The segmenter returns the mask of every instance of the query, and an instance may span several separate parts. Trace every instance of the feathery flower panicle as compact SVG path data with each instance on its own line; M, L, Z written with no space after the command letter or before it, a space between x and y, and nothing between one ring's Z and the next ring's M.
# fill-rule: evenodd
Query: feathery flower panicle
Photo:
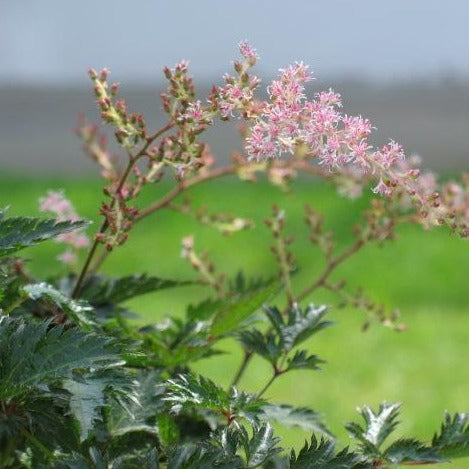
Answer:
M255 48L253 48L246 40L242 40L238 45L241 55L246 59L250 61L254 61L253 66L255 62L259 57Z

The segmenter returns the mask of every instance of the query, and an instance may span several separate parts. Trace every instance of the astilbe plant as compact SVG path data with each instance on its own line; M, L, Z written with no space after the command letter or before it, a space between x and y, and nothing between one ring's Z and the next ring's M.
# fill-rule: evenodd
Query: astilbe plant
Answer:
M371 242L382 243L395 237L395 227L406 222L420 224L427 229L440 224L463 238L469 236L469 179L439 185L433 174L419 171L417 158L405 158L403 148L393 140L379 149L367 142L373 128L367 119L342 113L341 97L331 90L307 96L306 84L313 79L308 67L300 62L283 70L267 87L268 99L255 97L261 81L250 72L259 56L245 41L240 44L241 60L234 63L234 71L203 100L198 98L185 61L163 71L169 85L161 100L168 120L159 130L149 131L143 115L129 112L124 100L118 98L118 84L108 84L108 71L89 72L103 121L113 128L117 146L124 158L113 152L96 125L81 120L78 131L87 153L96 161L106 182L102 218L80 272L74 272L80 249L88 247L86 227L62 192L49 192L40 202L41 211L53 214L54 219L7 217L4 210L0 215L0 468L255 468L371 468L435 463L469 454L469 430L467 414L447 415L439 433L428 444L411 438L388 441L397 424L399 404L382 404L379 409L361 408L364 424L350 423L346 428L358 444L352 449L340 449L316 410L268 401L266 392L275 380L293 370L318 370L325 362L307 349L305 342L332 324L327 319L328 307L306 303L319 288L333 292L338 299L366 311L365 328L375 319L397 330L404 329L396 312L387 313L362 293L347 292L344 283L330 280L336 268ZM357 197L365 190L375 193L348 246L338 250L334 232L325 229L323 215L314 207L305 207L306 234L324 258L324 270L300 291L295 285L294 273L299 266L292 247L293 239L285 234L286 213L276 206L265 222L272 235L271 249L279 270L263 279L249 279L241 273L232 279L214 266L207 253L200 254L191 235L182 240L182 255L197 273L195 281L166 279L144 274L110 278L97 272L109 254L125 242L137 222L162 209L177 210L228 235L253 226L250 220L195 208L190 200L179 196L205 181L230 176L253 183L264 173L273 185L288 187L301 173L328 181L342 196ZM186 315L141 327L122 303L141 294L193 284L208 285L214 294L197 304L187 306ZM40 281L29 274L17 251L53 237L70 247L60 258L71 268L69 274ZM242 349L241 363L228 389L194 372L193 363L219 353L219 341L228 337L237 341ZM221 164L200 137L214 122L235 119L241 124L245 152L234 154L229 165ZM238 385L255 354L271 364L272 376L255 394L243 391ZM283 449L271 426L275 422L312 432L311 440L298 452ZM168 179L173 183L164 195L143 208L138 202L139 193Z

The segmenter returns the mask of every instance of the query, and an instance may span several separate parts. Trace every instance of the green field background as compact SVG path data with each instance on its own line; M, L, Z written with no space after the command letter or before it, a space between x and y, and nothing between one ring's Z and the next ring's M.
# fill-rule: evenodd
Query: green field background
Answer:
M370 297L392 308L398 307L409 329L399 334L376 323L365 333L360 330L366 316L363 312L348 308L338 309L334 297L318 292L308 301L331 304L330 317L336 324L310 341L310 350L328 361L321 372L293 372L282 377L267 391L266 397L272 401L311 407L324 415L327 423L343 444L351 444L342 424L356 417L355 407L365 404L376 406L383 401L402 402L402 422L397 435L430 438L441 422L445 411L469 411L469 244L441 228L426 233L420 227L406 226L398 230L398 239L384 246L370 245L334 273L333 280L347 279L348 288L364 287ZM316 248L308 242L308 232L302 220L304 203L308 203L324 213L327 226L338 231L338 246L346 246L351 238L351 228L359 219L360 209L367 206L367 197L354 201L338 197L333 190L325 185L305 180L299 181L289 194L263 183L255 185L228 179L195 188L190 193L195 206L206 205L212 212L225 211L255 220L256 228L228 238L182 214L169 211L159 212L141 222L133 231L127 244L112 254L103 266L103 272L115 275L143 272L163 277L191 279L195 275L180 256L180 241L184 235L194 235L196 250L208 249L217 268L231 276L241 269L248 275L270 276L276 267L268 247L272 240L263 222L273 203L285 209L287 216L286 232L298 239L293 248L301 270L294 279L297 292L322 270L323 260ZM64 189L82 217L97 221L98 207L103 198L99 180L33 179L4 174L0 179L0 206L10 206L9 214L38 215L37 199L49 189ZM198 287L149 294L129 302L129 307L142 315L142 321L156 322L168 315L183 315L185 304L199 300L211 292ZM241 357L237 345L227 340L220 348L233 353L217 356L197 363L195 369L224 384L230 383ZM30 271L38 275L47 275L64 268L54 259L63 248L56 243L47 243L26 251ZM269 367L260 360L254 360L240 386L249 391L259 390L269 377ZM301 446L308 434L299 430L279 430L286 445ZM161 196L167 186L147 188L142 198L143 204ZM469 467L469 460L452 463L451 468Z

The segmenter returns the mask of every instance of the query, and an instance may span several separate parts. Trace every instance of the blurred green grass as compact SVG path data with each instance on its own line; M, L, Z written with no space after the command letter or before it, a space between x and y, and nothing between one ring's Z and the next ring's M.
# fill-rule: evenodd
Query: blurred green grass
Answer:
M347 279L348 288L364 287L370 297L392 308L399 307L409 330L399 334L376 324L364 334L360 329L365 317L360 311L333 307L330 314L336 325L310 342L311 349L328 362L320 373L297 372L281 377L265 395L274 401L310 406L325 415L327 424L345 445L349 441L342 427L344 422L356 418L355 407L365 404L378 405L382 400L403 402L402 424L398 434L429 438L441 421L445 410L452 412L469 410L469 346L469 251L467 243L442 229L425 233L420 227L406 226L398 229L399 239L382 247L371 245L338 269L332 279ZM298 289L310 282L323 266L323 261L315 247L309 244L307 230L302 220L304 203L308 203L324 213L327 226L337 231L339 248L351 240L351 227L359 218L360 210L367 205L367 197L354 201L340 198L327 186L302 180L287 194L266 184L251 185L226 179L195 188L189 193L195 206L206 205L212 211L226 211L256 220L257 229L239 233L227 239L213 229L175 212L162 211L144 220L133 231L127 244L113 253L103 266L103 271L117 275L144 271L161 277L190 278L194 275L180 257L180 239L189 233L195 236L196 249L209 249L211 258L219 269L233 275L241 269L251 276L269 276L276 265L268 249L271 240L262 220L268 215L273 204L285 209L287 214L287 231L297 239L294 248L301 269L295 280ZM30 179L12 175L0 177L0 206L10 205L10 214L38 215L37 199L49 189L64 189L82 216L97 221L98 206L103 197L98 180ZM180 290L155 293L132 301L130 306L148 321L156 321L169 314L182 314L185 303L196 301L211 292L200 288L188 287ZM241 360L235 343L227 341L221 347L236 353L215 357L197 364L196 369L227 385ZM33 274L49 275L62 267L54 259L63 248L58 244L46 243L26 252ZM254 360L241 385L248 390L258 390L269 377L269 367L260 360ZM299 447L308 436L305 432L279 429L286 443ZM166 186L147 189L142 198L143 205L161 195ZM318 292L310 301L334 304L333 297ZM461 462L452 464L453 468L468 466Z

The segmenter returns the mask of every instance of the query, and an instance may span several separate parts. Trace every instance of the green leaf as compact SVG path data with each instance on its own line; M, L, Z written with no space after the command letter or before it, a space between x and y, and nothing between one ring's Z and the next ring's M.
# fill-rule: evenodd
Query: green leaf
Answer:
M246 351L257 354L269 361L272 365L276 365L283 352L282 348L278 343L274 334L269 332L264 335L263 333L256 329L247 329L239 332L238 339L243 345Z
M177 426L173 418L166 414L160 414L157 418L158 435L161 442L165 446L176 443L180 436L179 428Z
M53 388L46 389L31 389L28 393L21 396L15 396L15 400L3 401L2 408L0 412L0 436L2 455L4 455L5 444L10 444L18 450L24 447L24 434L32 434L42 447L53 451L59 447L65 450L76 450L80 444L79 433L74 421L69 414L69 402L68 395L65 391ZM41 456L46 456L47 452L41 452ZM19 467L15 465L9 467ZM47 465L43 467L51 467Z
M321 364L326 362L315 355L308 355L308 352L305 350L300 350L295 352L294 356L287 360L287 366L286 371L296 370L301 369L309 369L316 370L320 369Z
M143 341L142 348L146 355L147 364L151 366L161 366L172 369L181 366L185 366L192 362L211 356L222 353L214 348L214 341L209 338L210 326L207 322L201 321L185 321L175 318L170 318L153 326L149 326L142 328L139 332L139 338Z
M170 404L170 410L175 413L193 410L199 411L206 410L215 412L221 417L230 421L235 418L239 417L244 418L253 423L257 422L258 416L266 402L255 395L240 392L235 388L228 392L210 380L202 376L196 376L192 374L181 375L175 379L169 380L164 400Z
M281 439L273 436L273 429L269 423L265 423L259 427L253 427L253 435L248 444L244 443L244 450L245 448L247 468L253 468L258 467L281 450L277 445Z
M170 403L172 412L177 413L184 409L193 409L193 408L217 410L230 408L230 397L228 393L212 381L200 375L196 376L191 374L181 375L175 379L169 380L166 394L164 400Z
M32 323L26 323L22 320L2 316L0 320L0 399L7 399L21 394L30 392L33 387L41 387L53 380L71 378L73 371L92 368L96 370L122 363L119 356L113 351L110 345L110 339L99 336L93 333L81 331L75 328L65 329L61 326L51 327L50 322Z
M465 413L456 413L453 417L448 413L446 413L444 422L441 426L440 434L435 434L432 441L432 447L436 449L440 455L450 458L465 457L469 456L469 427L468 422L469 418L469 414Z
M140 295L160 290L189 285L193 282L167 279L163 279L145 274L134 275L117 278L110 278L100 275L96 275L88 279L84 285L81 292L81 297L87 300L92 304L96 306L102 306L110 304L118 304Z
M445 462L443 458L439 457L435 449L427 447L420 441L413 439L400 439L391 444L384 453L387 460L394 464L412 463L417 464L429 464L441 462Z
M24 296L21 290L21 287L29 282L25 273L23 261L14 257L7 257L3 258L0 258L0 308L10 313L22 304Z
M226 452L226 447L232 443L236 444L236 450L238 443L238 437L233 435L233 431L225 431L223 436L220 436L215 442L202 442L206 444L181 444L169 448L167 452L167 467L171 469L210 469L214 468L221 469L245 469L246 467L238 455Z
M371 469L374 467L372 463L365 462L359 455L349 452L347 447L337 453L335 451L335 445L333 441L322 439L319 443L314 434L311 438L310 446L306 442L297 457L293 449L290 457L290 469Z
M361 442L365 452L369 452L375 454L380 454L379 448L385 440L394 430L398 423L397 419L399 412L400 404L394 403L393 404L381 403L376 414L370 407L364 406L358 410L365 422L364 428L355 423L347 423L346 428L352 436Z
M57 222L52 219L42 219L27 217L15 217L5 218L6 209L0 210L0 257L11 254L22 249L36 244L42 241L50 239L64 233L85 227L90 222L82 221L77 221L73 222L69 221Z
M205 321L210 319L219 311L228 304L226 300L218 299L213 299L209 298L195 305L189 305L187 309L186 316L189 321Z
M303 312L298 305L294 304L289 310L286 319L276 307L266 307L265 311L273 327L279 336L282 349L287 352L314 334L331 325L331 321L322 321L323 316L327 313L327 306L321 306L317 307L309 304Z
M257 291L242 295L233 299L214 316L211 332L213 336L220 336L231 332L240 326L241 323L260 308L277 294L280 288L280 283L276 281L268 286Z
M95 447L91 447L88 452L81 454L74 452L70 454L56 456L55 461L54 469L145 469L159 469L158 450L154 447L147 447L141 448L123 448L117 455L115 451Z
M62 312L77 324L91 327L97 325L94 319L93 308L85 301L72 299L66 296L61 292L53 287L53 286L43 282L41 283L25 285L22 290L33 300L46 299L50 301L62 310Z
M71 393L70 406L71 411L80 424L81 439L85 440L92 429L96 420L100 420L100 410L105 404L105 396L104 392L107 385L107 380L102 378L98 378L85 381L80 381L69 379L65 380L63 385L66 390Z
M156 424L156 419L158 414L164 411L165 405L162 400L163 390L164 389L158 373L154 371L140 371L134 380L133 393L130 400L123 403L113 405L108 419L108 429L112 437L121 436L136 432L144 432L153 435L158 435L158 428Z
M299 427L306 431L314 431L332 437L331 433L323 423L319 414L316 412L310 409L302 407L297 408L289 405L282 405L270 404L262 407L262 413L258 415L260 419L270 421L275 421L286 427Z

